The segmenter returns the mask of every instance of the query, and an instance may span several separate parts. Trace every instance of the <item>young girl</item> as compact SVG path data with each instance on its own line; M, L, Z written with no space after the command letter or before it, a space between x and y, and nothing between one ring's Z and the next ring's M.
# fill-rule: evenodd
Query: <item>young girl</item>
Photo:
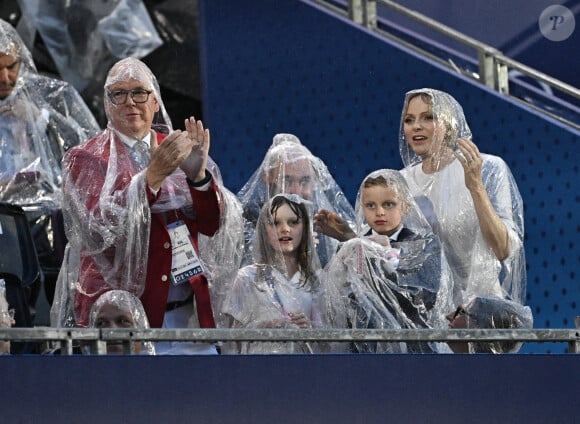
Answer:
M354 211L343 192L332 176L324 162L319 158L313 155L307 147L303 145L298 137L292 134L282 133L274 135L272 144L266 153L260 166L237 194L243 207L245 250L242 265L252 264L252 247L254 231L261 208L267 200L279 193L295 194L312 203L314 211L321 208L337 213L352 225L354 221ZM331 238L319 235L315 248L322 266L326 264L336 250L337 242Z
M369 174L361 184L356 203L356 237L344 243L326 268L324 281L338 283L342 290L342 296L346 309L347 325L353 328L424 328L445 326L445 314L451 304L452 280L439 242L415 203L401 174L397 171L382 169ZM398 344L394 343L374 343L356 342L353 349L358 352L432 352L436 347L421 343Z
M313 245L313 236L306 201L297 195L280 194L267 201L261 211L257 223L253 249L253 264L240 269L224 304L224 314L230 317L230 326L236 328L309 328L321 326L318 303L318 273L320 266ZM225 348L224 352L251 353L312 353L315 349L311 343L278 342L238 343L235 349L230 346Z

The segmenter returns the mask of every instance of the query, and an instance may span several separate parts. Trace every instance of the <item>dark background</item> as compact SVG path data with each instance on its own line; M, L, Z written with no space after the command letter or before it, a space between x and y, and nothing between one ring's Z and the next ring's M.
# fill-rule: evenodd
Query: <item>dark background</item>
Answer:
M145 0L144 3L155 26L165 44L142 59L158 78L165 106L176 128L181 128L183 120L192 115L201 120L202 116L199 76L199 54L197 30L197 0ZM59 73L41 37L37 34L31 53L39 72L55 77L60 78ZM106 124L102 104L102 85L98 82L92 87L80 92L102 127ZM17 0L1 0L0 5L0 18L16 26L21 18L21 13Z

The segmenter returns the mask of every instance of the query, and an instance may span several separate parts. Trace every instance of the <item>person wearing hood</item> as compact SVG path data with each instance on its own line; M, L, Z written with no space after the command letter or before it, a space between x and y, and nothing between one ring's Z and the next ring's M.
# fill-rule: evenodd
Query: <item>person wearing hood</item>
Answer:
M273 196L280 193L295 194L312 203L313 213L322 208L337 214L348 223L354 224L354 211L342 190L333 178L324 162L319 158L313 155L307 147L301 143L300 139L293 134L279 133L274 136L272 144L268 150L260 166L240 190L237 195L243 207L245 252L243 266L252 262L252 243L255 226L262 207ZM325 266L336 250L337 244L335 240L323 234L315 234L316 240L316 249L322 266Z
M531 308L509 300L487 296L473 296L464 304L459 306L447 316L450 329L500 329L504 330L531 329L533 325L533 318ZM494 354L515 353L520 349L523 343L508 339L502 340L479 342L470 342L466 341L448 342L450 349L455 353L490 353Z
M240 269L224 303L223 313L228 317L232 328L260 328L264 329L281 328L301 329L321 327L323 321L321 308L319 302L319 280L320 264L313 244L312 227L310 219L309 202L294 194L277 194L265 203L258 218L253 247L253 263ZM318 351L318 346L307 342L243 342L227 347L227 353L313 353Z
M97 134L100 129L90 110L74 87L64 81L39 74L29 51L13 26L0 19L0 201L20 206L25 210L34 239L37 252L44 277L45 290L48 301L52 302L56 280L61 264L65 241L60 211L62 203L62 174L61 161L65 152Z
M102 294L92 306L89 315L89 328L108 329L125 328L146 329L150 328L146 313L140 300L135 296L127 291L119 290L111 290ZM153 343L149 341L144 342L136 341L127 349L122 342L110 341L107 344L107 354L125 354L127 350L135 354L155 355L155 349ZM83 353L88 354L93 353L90 344L83 346Z
M524 303L526 292L526 263L525 259L523 202L515 180L508 166L500 157L480 152L474 142L461 105L448 93L430 89L411 90L405 97L399 135L399 146L404 168L400 171L407 183L410 191L435 234L439 237L452 272L454 291L454 305L461 305L472 295L494 296ZM315 223L319 231L343 242L357 235L348 224L336 214L321 209L315 216Z
M401 171L435 233L441 240L447 259L452 270L455 289L455 305L461 305L472 295L496 296L524 304L526 291L526 268L524 246L524 227L523 202L515 180L508 166L500 157L480 152L474 142L461 105L448 93L431 89L412 90L406 95L401 119L399 139L400 152L405 168Z
M446 326L445 316L452 307L452 278L439 239L433 232L411 194L405 181L399 171L388 169L372 171L362 182L356 200L356 237L344 242L324 270L323 277L324 286L336 285L342 294L342 308L346 313L346 322L334 324L357 329L401 329L442 328ZM430 353L440 351L438 344L413 342L403 343L382 343L358 341L351 346L351 351L364 353L397 352ZM332 309L341 311L341 304Z
M216 164L209 158L210 132L194 116L185 120L185 130L174 130L163 104L157 80L149 68L138 59L128 58L115 63L108 73L104 88L104 104L109 123L104 131L89 141L68 151L63 162L64 219L69 243L57 287L60 291L51 311L51 321L58 326L75 325L83 327L88 325L91 306L102 293L112 289L125 290L140 298L152 328L214 328L215 324L208 281L198 250L198 234L213 235L219 229L221 213L220 175ZM157 354L217 354L215 345L206 343L160 342L156 346Z

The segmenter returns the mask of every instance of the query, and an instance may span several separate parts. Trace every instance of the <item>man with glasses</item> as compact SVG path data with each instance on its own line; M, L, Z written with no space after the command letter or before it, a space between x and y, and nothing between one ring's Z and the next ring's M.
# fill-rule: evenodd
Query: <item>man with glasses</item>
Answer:
M65 151L97 134L100 129L95 119L77 91L66 82L39 74L28 50L16 30L7 22L0 20L0 202L22 206L27 216L44 276L47 299L51 302L56 280L60 267L62 251L59 241L65 238L59 231L61 199L61 161ZM29 302L33 308L36 300L33 294ZM32 287L40 287L39 282Z
M220 223L220 193L217 166L209 159L210 135L201 122L192 117L185 120L185 131L174 130L164 107L156 78L145 64L137 59L127 58L116 63L109 72L105 84L104 106L108 122L106 130L86 143L67 152L63 162L63 184L66 226L69 243L58 299L52 309L52 325L87 325L90 308L95 299L108 290L125 290L140 298L152 328L215 327L207 277L198 255L198 232L210 236L218 230ZM159 343L156 347L159 354L216 353L214 345L186 343Z
M255 227L261 208L266 201L275 195L280 193L295 194L312 203L312 210L324 209L337 213L350 223L354 223L354 211L343 192L330 173L325 163L319 158L313 155L307 147L303 145L298 137L292 134L281 133L275 135L271 145L266 153L260 166L244 185L237 195L243 207L243 211L245 231L244 235L245 247L243 263L249 265L252 261L252 243ZM316 248L322 266L326 265L331 256L336 252L337 241L324 235L318 235Z

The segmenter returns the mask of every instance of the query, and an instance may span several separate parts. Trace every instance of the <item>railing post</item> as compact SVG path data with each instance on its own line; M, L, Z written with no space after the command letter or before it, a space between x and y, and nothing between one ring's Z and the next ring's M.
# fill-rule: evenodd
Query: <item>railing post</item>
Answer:
M370 29L377 29L377 5L376 0L367 0L365 3L365 7L364 9L365 13L364 26Z
M102 340L96 340L94 343L94 354L101 355L103 355L107 353L107 342Z
M349 0L349 18L354 22L361 25L365 26L366 28L373 29L377 28L377 7L376 0Z
M484 49L478 49L479 73L480 82L489 87L503 94L509 94L509 90L508 67L496 59L502 54L498 50L491 48L486 48Z
M576 333L576 340L574 341L570 341L569 344L569 353L580 353L580 316L576 316L574 320L575 326L578 331Z
M508 67L504 64L496 61L497 83L496 90L502 94L509 95L509 84Z
M64 354L68 355L72 355L73 353L73 344L74 340L73 339L72 334L70 331L67 333L67 337L64 341ZM62 344L61 345L61 351L63 351Z
M490 88L495 89L495 54L496 50L491 48L487 49L478 49L479 73L479 78L482 83Z
M363 5L362 7L363 0L349 0L348 13L349 11L349 19L351 19L354 23L358 24L362 24L363 22Z

